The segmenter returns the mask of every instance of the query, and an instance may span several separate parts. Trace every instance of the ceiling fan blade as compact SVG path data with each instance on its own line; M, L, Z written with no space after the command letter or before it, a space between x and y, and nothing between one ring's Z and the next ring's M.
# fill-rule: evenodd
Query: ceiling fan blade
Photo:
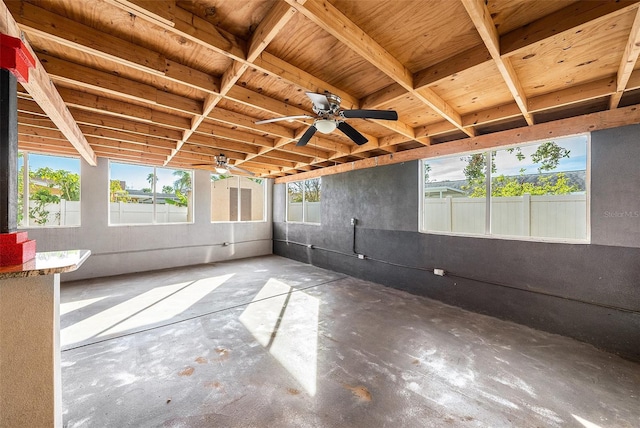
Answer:
M231 170L235 170L247 174L251 176L255 176L255 174L254 173L242 168L232 165L227 164L226 167Z
M313 104L317 109L322 110L330 110L331 106L328 98L323 94L319 94L310 92L306 92L306 94L311 100Z
M396 111L392 110L342 110L342 116L346 118L357 118L370 119L393 120L398 120L398 115Z
M368 139L365 137L358 131L350 125L345 122L340 122L337 127L341 131L358 145L362 145L368 142Z
M309 127L309 128L303 135L299 140L296 146L305 146L315 133L316 133L317 129L314 124Z
M286 120L290 121L298 119L313 119L314 117L315 116L305 115L299 115L295 116L288 116L257 121L254 123L258 125L263 124Z

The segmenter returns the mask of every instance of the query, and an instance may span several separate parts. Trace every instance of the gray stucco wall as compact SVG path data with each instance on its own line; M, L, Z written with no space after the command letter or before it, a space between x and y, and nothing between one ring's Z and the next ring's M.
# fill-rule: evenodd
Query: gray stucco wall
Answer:
M284 222L286 186L274 185L274 253L439 300L457 306L582 340L634 360L640 360L640 218L604 216L605 211L639 211L640 191L638 171L640 127L634 126L594 133L592 137L591 176L591 224L592 242L588 244L566 244L428 234L418 232L418 190L419 170L417 161L322 177L322 225L309 225ZM356 229L356 251L369 257L362 261L352 254L353 230L349 221L353 216L361 220ZM447 276L439 277L432 273L433 268L445 269ZM612 191L611 186L618 186L620 191ZM312 244L315 249L297 244Z
M98 158L98 165L94 168L83 162L81 168L81 227L27 229L30 239L36 239L37 252L73 249L89 249L93 253L78 271L61 275L64 281L137 272L269 254L272 252L271 200L272 184L270 179L267 189L267 222L229 223L211 223L210 208L211 204L210 175L207 171L196 170L194 180L194 224L108 226L109 171L107 159ZM221 246L225 242L233 244L228 246Z

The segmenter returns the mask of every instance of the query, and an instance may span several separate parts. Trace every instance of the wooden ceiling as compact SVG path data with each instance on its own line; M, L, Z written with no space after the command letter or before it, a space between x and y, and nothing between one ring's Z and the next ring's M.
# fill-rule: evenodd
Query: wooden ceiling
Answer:
M81 156L94 165L96 156L137 163L193 168L195 164L212 164L216 154L224 153L235 164L264 177L280 177L434 145L443 146L472 137L590 113L616 109L640 102L640 71L635 70L640 42L640 21L637 1L425 0L213 0L173 1L131 0L5 0L0 10L3 33L22 33L44 70L31 72L35 82L19 87L19 148L30 151ZM295 144L313 120L286 121L257 125L258 120L291 115L313 114L305 91L334 93L342 98L342 109L392 109L398 111L398 122L352 119L348 122L370 140L359 147L341 133L318 134L303 148Z

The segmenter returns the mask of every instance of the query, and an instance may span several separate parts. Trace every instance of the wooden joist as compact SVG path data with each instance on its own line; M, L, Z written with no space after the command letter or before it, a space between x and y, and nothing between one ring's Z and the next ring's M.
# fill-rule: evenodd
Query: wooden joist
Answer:
M56 88L50 80L42 64L38 59L26 40L22 41L33 55L36 63L34 68L29 71L29 81L21 84L57 126L85 161L92 166L97 166L96 156L68 110ZM17 24L4 3L0 2L0 33L21 39L22 34Z

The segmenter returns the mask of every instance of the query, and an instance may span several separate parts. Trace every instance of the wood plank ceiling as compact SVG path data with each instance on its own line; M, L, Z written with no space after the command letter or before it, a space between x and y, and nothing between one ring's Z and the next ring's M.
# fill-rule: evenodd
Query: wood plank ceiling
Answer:
M88 161L94 156L137 163L192 168L196 164L213 164L215 155L223 153L234 163L263 177L281 177L368 158L581 115L640 103L640 75L636 61L640 47L640 24L638 2L613 1L447 0L199 0L187 1L117 0L5 0L0 12L13 18L45 69L81 133L77 138L89 144L89 153L77 148L56 118L40 106L28 87L19 88L19 148L29 151L82 156ZM316 134L304 148L295 144L313 120L284 121L259 125L255 121L281 116L313 114L305 91L334 93L342 98L342 108L393 109L399 113L398 122L352 119L348 122L370 140L360 147L340 133Z

